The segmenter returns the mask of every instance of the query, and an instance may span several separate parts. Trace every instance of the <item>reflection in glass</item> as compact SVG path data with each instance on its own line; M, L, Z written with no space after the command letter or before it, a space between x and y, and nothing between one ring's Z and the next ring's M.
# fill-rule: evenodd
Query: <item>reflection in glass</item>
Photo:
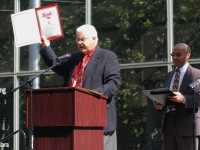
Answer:
M200 57L199 44L200 35L199 20L200 16L199 11L200 7L199 6L199 1L187 1L177 0L172 2L174 2L174 26L174 44L181 43L185 43L189 45L191 49L192 55L191 53L191 58L198 58Z
M195 68L200 69L200 64L190 64L191 66Z
M1 0L1 2L0 3L1 3L0 7L0 11L14 11L14 1L12 0Z
M147 134L154 135L154 142L159 142L161 139L161 134L160 130L161 126L161 114L157 113L153 105L152 101L145 96L141 91L145 90L163 87L164 79L167 72L167 67L155 67L153 68L134 69L130 69L122 70L121 73L122 81L122 85L120 90L116 96L116 101L118 116L118 130L117 128L118 146L124 145L124 144L137 138L143 136ZM150 139L146 139L146 143L140 144L141 140L136 143L128 145L129 146L123 149L142 149L150 144ZM140 147L136 147L134 146L140 145Z
M7 136L13 132L13 94L10 92L13 86L13 78L0 78L0 139L2 139L6 136ZM13 138L9 138L9 139L2 142L4 147L8 146L10 150L11 149L13 148Z
M1 66L0 68L0 72L13 72L13 54L14 48L13 43L14 39L13 36L13 32L11 20L10 15L14 12L8 11L1 11L0 9L0 21L1 19L0 28L0 62Z
M167 30L166 26L167 22L166 15L166 0L155 1L141 2L140 1L134 2L127 0L125 4L120 1L104 1L98 0L92 3L92 20L94 26L96 27L99 34L99 44L103 47L111 50L116 52L119 57L120 63L137 63L142 62L163 61L167 61L167 41L166 43L167 35Z

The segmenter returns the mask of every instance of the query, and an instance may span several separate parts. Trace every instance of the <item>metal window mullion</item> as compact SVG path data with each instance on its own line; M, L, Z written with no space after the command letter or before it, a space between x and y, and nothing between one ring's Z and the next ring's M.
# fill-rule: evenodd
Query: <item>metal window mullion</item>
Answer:
M38 43L33 44L29 45L29 71L35 71L40 69L39 63L40 59L40 54L39 52L40 48L40 44ZM40 0L29 0L29 8L32 9L39 7L40 7ZM39 85L39 81L40 81L39 77L37 78L33 81L33 88L37 88L41 87ZM33 77L31 76L30 76L29 79Z
M91 7L92 3L91 5L91 0L85 0L85 23L88 24L92 24L91 17L92 16L91 11Z
M19 128L19 90L18 90L13 93L13 100L14 98L13 103L13 130L14 132L18 130ZM16 74L19 70L19 48L17 48L14 44L14 63L13 61L14 65L14 77L13 75L14 79L13 79L14 81L14 87L18 87L19 85L19 80ZM14 135L13 144L13 149L15 150L19 150L19 134L15 134L17 135ZM20 12L20 0L15 0L14 3L14 13Z
M172 70L172 64L171 66L172 60L171 55L174 44L173 31L174 33L173 28L173 0L167 0L167 48L168 64L168 72Z

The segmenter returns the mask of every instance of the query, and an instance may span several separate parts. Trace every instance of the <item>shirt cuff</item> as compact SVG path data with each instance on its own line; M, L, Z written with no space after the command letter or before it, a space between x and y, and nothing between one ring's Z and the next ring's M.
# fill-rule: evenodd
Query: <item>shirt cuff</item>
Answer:
M185 104L185 97L182 103Z

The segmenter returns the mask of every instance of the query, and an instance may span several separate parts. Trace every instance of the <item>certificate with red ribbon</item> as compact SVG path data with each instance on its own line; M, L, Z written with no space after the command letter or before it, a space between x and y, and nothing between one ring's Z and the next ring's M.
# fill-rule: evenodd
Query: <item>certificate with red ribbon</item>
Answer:
M60 38L63 38L64 36L62 28L62 22L61 24L60 14L59 10L58 5L57 3L53 4L52 4L40 7L35 9L36 10L36 14L38 22L39 30L40 30L40 34L45 36L48 38L46 39L52 40Z
M11 17L13 28L14 35L15 39L15 43L16 47L19 47L28 45L36 43L41 43L41 36L46 36L48 40L53 40L64 37L60 15L59 9L57 3L53 4L52 4L33 9L26 10L18 13L12 14Z

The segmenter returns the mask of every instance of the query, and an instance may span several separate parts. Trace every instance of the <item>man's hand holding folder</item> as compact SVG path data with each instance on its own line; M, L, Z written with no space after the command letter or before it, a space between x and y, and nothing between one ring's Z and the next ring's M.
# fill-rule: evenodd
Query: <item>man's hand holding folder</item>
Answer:
M173 100L177 100L176 93L178 92L173 92L170 90L168 89L170 88L157 88L159 89L145 90L142 92L150 99L154 102L161 104L163 106L158 106L159 108L165 106L169 100L171 96Z
M153 104L155 108L161 110L163 107L163 105L159 103L158 103L155 101L154 100Z
M173 92L174 95L169 95L168 98L172 101L179 103L184 103L184 96L179 92Z

